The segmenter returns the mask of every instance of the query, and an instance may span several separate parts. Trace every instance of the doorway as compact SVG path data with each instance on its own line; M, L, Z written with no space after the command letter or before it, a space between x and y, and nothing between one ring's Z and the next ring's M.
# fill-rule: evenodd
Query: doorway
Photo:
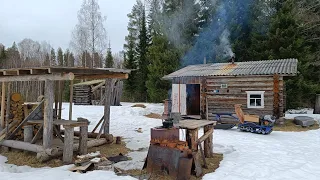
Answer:
M200 84L188 84L186 85L187 97L186 103L187 107L187 115L200 115Z

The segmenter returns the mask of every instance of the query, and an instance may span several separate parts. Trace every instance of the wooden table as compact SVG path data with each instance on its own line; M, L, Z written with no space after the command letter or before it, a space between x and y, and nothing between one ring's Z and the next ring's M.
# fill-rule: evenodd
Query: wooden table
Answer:
M213 155L213 146L212 142L213 136L212 138L214 124L215 125L216 125L216 121L201 120L190 120L186 119L181 121L177 124L175 126L181 129L186 129L186 139L189 145L190 149L194 150L192 151L197 151L198 149L198 143L200 143L204 141L204 151L205 157L212 157ZM204 127L204 134L202 137L198 138L198 132L201 127Z

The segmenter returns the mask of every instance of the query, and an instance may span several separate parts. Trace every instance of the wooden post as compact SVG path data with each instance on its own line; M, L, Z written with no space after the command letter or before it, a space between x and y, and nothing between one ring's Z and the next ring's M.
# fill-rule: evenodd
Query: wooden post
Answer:
M63 92L62 89L63 85L63 81L59 81L58 90L58 98L59 108L58 106L59 111L58 115L58 119L61 119L62 113L62 96Z
M112 96L113 84L114 80L109 78L105 80L105 95L104 112L104 127L103 125L104 130L104 134L106 135L110 133L109 126L110 128L110 105Z
M212 158L213 156L213 135L210 135L204 142L204 153L206 158ZM209 131L213 131L213 125L207 125L205 126L204 127L204 134L205 134Z
M80 128L79 145L79 154L82 155L88 154L87 153L87 148L88 132L88 126L81 126ZM88 119L78 118L78 122L87 122L88 124Z
M315 105L315 109L314 113L316 114L320 114L320 94L317 94L316 97Z
M69 119L71 122L72 118L72 110L73 96L73 80L71 80L70 83L70 100L69 104L70 102L69 109Z
M198 138L198 129L187 129L186 132L186 139L188 143L189 148L193 151L197 151L198 150L198 146L197 142Z
M6 85L4 81L2 84L2 88L1 103L1 128L4 129L5 127L5 95Z
M43 127L44 125L43 132L43 145L44 149L46 149L51 148L53 137L53 106L54 98L53 100L54 94L54 84L52 80L46 80L45 83L45 93L44 112L44 122Z
M33 126L31 125L27 125L25 126L24 127L24 142L31 142L33 138Z
M10 87L11 83L8 83L7 86L7 96L6 100L7 98L6 107L6 119L5 117L6 121L6 138L8 138L9 134L9 121L10 117L9 119L10 115Z
M72 164L73 160L73 148L74 132L74 128L69 126L64 126L65 130L64 146L63 151L63 163L66 164Z
M58 88L58 83L60 82L56 81L55 82L55 93L54 100L55 108L55 112L54 112L55 114L56 120L58 116L58 91L59 93Z
M280 111L279 106L280 106L279 102L280 104L279 91L279 75L277 74L275 74L273 78L274 85L273 88L273 94L274 98L273 107L273 115L278 119L280 116Z

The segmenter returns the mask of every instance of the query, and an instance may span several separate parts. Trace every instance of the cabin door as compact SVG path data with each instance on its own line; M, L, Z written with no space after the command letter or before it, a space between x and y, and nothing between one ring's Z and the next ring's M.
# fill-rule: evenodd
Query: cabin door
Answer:
M186 84L172 84L172 92L171 96L172 102L172 112L175 113L181 113L181 115L187 115L187 110L186 105L187 101L186 90Z
M187 84L187 115L200 115L200 84Z

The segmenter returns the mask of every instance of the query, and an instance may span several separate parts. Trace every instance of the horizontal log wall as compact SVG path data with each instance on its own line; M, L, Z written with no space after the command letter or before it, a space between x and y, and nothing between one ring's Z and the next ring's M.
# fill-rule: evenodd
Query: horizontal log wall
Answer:
M241 77L237 77L208 77L206 80L207 87L207 92L206 94L208 102L208 113L209 119L214 118L214 113L225 112L229 112L234 113L234 104L242 104L242 108L244 112L249 114L266 115L273 115L274 105L274 91L273 76L247 76ZM247 95L246 91L265 91L264 96L264 108L260 109L251 108L247 108ZM283 99L284 87L283 78L280 76L279 87L279 105L280 103L279 110L282 115L284 105ZM221 88L221 84L228 84L226 89ZM214 90L219 90L219 92L215 94Z

